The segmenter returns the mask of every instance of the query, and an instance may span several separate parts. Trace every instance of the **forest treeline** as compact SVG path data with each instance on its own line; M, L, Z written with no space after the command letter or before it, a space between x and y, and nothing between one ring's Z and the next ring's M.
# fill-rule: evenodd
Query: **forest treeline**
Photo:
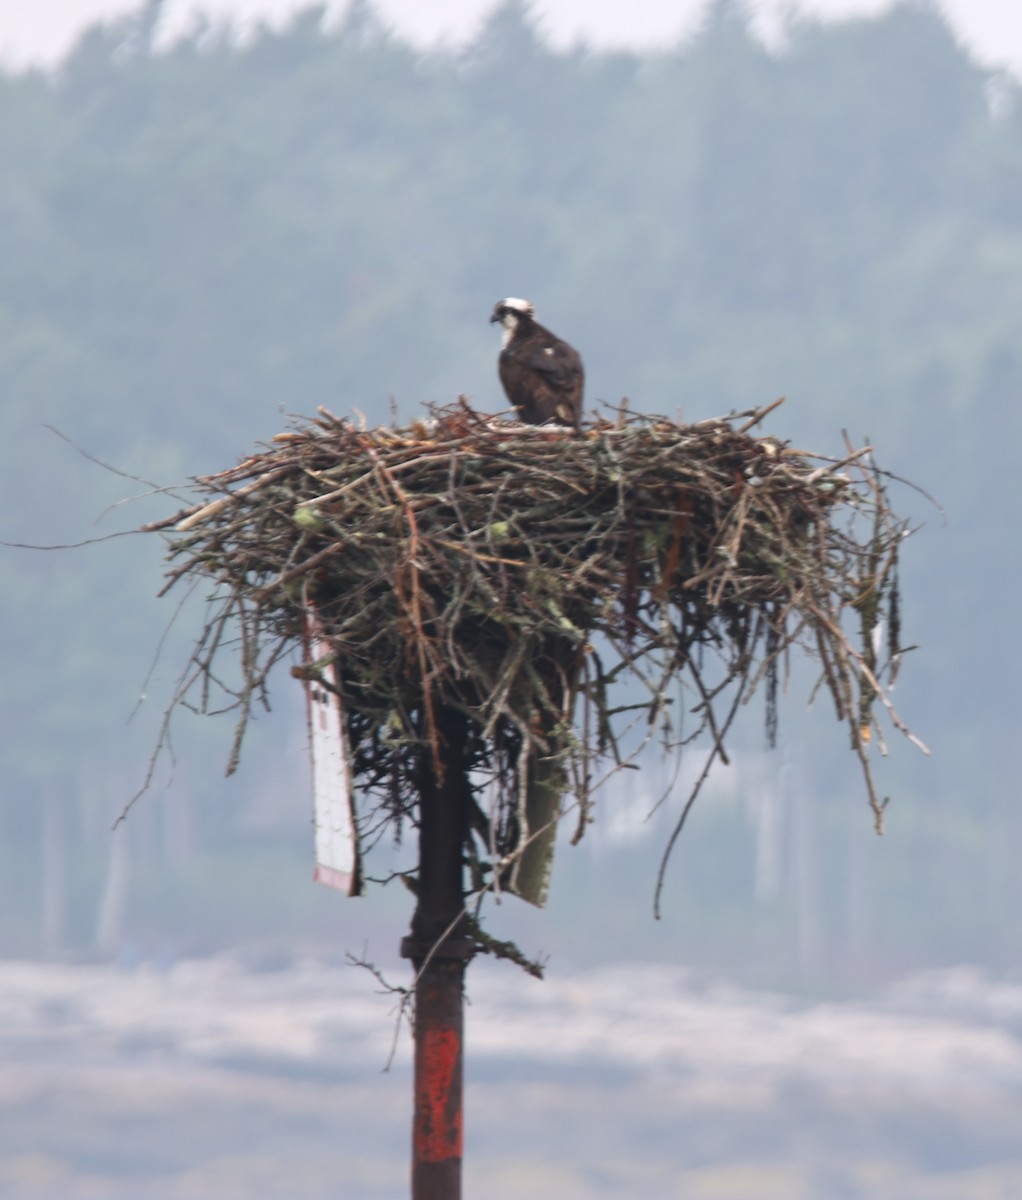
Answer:
M700 927L680 935L695 959L730 937L737 957L768 943L781 963L799 957L796 907L818 906L822 962L854 938L892 961L1007 960L1022 937L1022 884L997 850L1022 836L1012 777L1013 590L1018 583L1016 460L1022 387L1022 97L1013 81L978 68L931 4L905 3L876 18L825 24L793 19L783 52L769 53L751 33L741 3L717 0L695 37L654 54L551 49L529 4L506 0L467 48L423 52L395 36L365 0L331 23L318 7L243 42L209 24L157 53L158 1L120 22L90 29L55 71L0 73L0 404L4 539L65 543L134 524L177 503L157 495L97 519L110 503L149 486L110 473L43 428L49 424L90 455L161 485L230 464L281 428L287 413L362 412L374 423L467 393L483 409L501 409L489 312L498 296L525 295L586 357L589 408L628 396L634 408L698 418L787 397L770 431L823 452L842 452L841 431L873 439L882 463L935 494L949 518L909 490L901 501L925 526L904 555L906 635L923 646L906 665L898 702L938 754L933 765L893 746L891 834L881 849L846 850L854 765L836 730L804 737L799 695L787 725L821 805L809 835L789 812L778 838L793 863L811 842L818 865L770 902L753 900L754 833L733 813L702 833L721 871L679 868L679 905L701 905ZM130 539L80 552L1 553L4 911L43 914L2 919L0 948L91 944L110 879L108 820L141 780L150 743L144 722L125 726L167 614L157 602L161 546ZM305 804L304 780L250 779L245 795L223 793L224 728L191 732L195 776L142 809L133 836L167 892L188 864L254 855L273 895L291 888L272 849L282 824L265 813ZM154 901L151 881L137 892L137 922L184 936ZM173 661L153 681L172 693Z

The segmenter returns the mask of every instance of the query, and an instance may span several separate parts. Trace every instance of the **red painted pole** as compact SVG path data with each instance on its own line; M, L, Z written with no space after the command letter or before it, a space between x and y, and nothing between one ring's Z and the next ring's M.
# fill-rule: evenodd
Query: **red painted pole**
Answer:
M433 961L425 966L416 987L415 1067L411 1200L460 1200L463 1147L463 982L466 962Z
M465 970L474 950L474 942L464 932L463 850L471 792L466 755L467 722L462 714L446 709L438 715L440 777L432 753L424 752L419 791L419 893L410 933L402 942L402 955L411 959L416 972L415 1003L414 1115L413 1119L411 1200L460 1200L463 1141L463 999Z

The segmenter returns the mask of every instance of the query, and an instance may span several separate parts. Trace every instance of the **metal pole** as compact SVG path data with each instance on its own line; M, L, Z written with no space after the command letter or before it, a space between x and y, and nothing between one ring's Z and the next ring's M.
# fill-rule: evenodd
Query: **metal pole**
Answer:
M424 752L419 787L419 895L409 934L402 942L402 955L411 959L416 971L414 1089L411 1200L460 1200L463 1135L463 997L465 969L476 947L463 928L463 849L471 791L466 757L467 721L463 715L447 708L438 714L440 777L431 751Z

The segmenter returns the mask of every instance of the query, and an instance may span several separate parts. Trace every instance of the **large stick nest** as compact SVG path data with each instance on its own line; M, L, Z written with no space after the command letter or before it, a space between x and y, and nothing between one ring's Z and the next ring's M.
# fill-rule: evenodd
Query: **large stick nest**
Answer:
M579 832L590 817L590 794L604 766L611 770L654 733L676 746L704 732L713 759L727 760L724 738L741 703L761 685L771 741L776 730L778 674L792 646L809 652L860 761L879 829L883 810L870 775L867 742L881 745L879 713L908 735L885 694L899 655L897 559L907 524L888 509L885 482L867 446L830 460L753 433L764 411L686 425L622 411L576 432L487 418L462 401L404 428L365 428L321 410L233 468L195 480L196 504L149 528L168 532L170 568L165 590L184 578L212 580L207 622L181 696L200 709L223 706L212 694L225 689L240 712L232 769L253 701L263 698L270 667L301 642L306 604L313 599L333 650L363 821L381 829L414 814L423 755L437 755L438 713L458 711L468 724L474 780L493 780L487 851L498 859L510 852L531 761L553 762L578 801ZM219 663L226 653L240 662L240 683L227 684ZM885 617L887 645L874 636Z

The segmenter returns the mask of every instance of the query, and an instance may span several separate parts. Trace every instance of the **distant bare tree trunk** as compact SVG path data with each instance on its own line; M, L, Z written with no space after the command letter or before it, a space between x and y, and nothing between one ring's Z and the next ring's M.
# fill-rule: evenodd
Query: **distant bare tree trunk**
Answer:
M96 949L106 956L113 956L123 946L125 918L130 879L130 845L127 826L122 824L110 834L108 864L97 919L95 938Z
M818 973L823 964L823 933L821 913L821 894L819 870L819 834L815 798L811 795L803 774L796 766L789 764L783 770L785 789L789 794L792 820L794 878L797 906L798 967L802 976L808 978Z
M854 977L865 967L866 951L869 944L869 869L873 857L866 854L867 830L859 819L858 808L850 805L848 818L850 826L846 834L847 858L846 917L846 958L850 975Z
M783 868L786 795L783 785L783 774L779 781L772 772L765 779L761 772L757 772L757 780L750 789L755 840L755 873L754 888L757 901L766 902L776 898L781 888Z
M52 785L44 789L41 797L42 805L42 911L41 916L43 947L46 957L57 957L66 945L66 904L67 896L66 875L67 867L65 817L55 789Z

